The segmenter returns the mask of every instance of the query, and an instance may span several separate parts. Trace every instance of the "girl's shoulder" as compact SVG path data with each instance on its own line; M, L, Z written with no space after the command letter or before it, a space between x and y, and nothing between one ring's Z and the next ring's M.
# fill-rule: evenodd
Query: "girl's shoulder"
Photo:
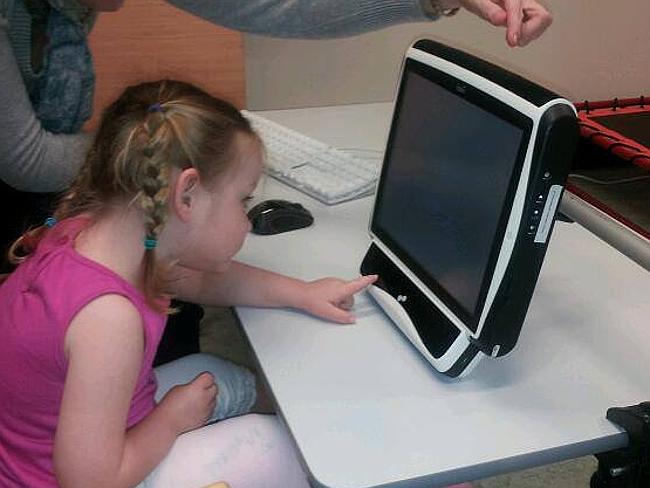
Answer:
M74 314L81 307L95 298L107 294L116 294L124 296L140 311L145 310L145 301L141 292L113 271L98 263L78 253L74 247L76 237L91 222L88 217L82 216L60 221L45 231L33 254L14 272L18 281L18 286L24 290L29 289L39 294L41 300L57 304L57 309L62 313L61 317L65 322L67 313Z

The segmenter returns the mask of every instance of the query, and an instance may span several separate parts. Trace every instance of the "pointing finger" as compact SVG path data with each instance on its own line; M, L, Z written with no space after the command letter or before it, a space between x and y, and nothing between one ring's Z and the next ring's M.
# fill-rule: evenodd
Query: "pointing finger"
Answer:
M354 280L350 281L345 284L343 288L344 296L350 296L355 294L364 289L374 282L378 279L378 275L365 275L367 276L362 276Z

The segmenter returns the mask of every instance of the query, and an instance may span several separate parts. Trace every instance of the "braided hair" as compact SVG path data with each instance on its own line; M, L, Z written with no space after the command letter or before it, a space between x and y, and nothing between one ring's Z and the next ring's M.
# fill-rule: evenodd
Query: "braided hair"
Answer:
M89 215L91 219L99 216L110 202L127 200L141 208L144 222L145 241L143 289L150 304L158 308L162 268L155 260L156 243L167 219L169 185L172 168L195 168L204 182L210 183L234 161L234 142L236 134L241 133L257 138L249 123L233 105L210 95L195 86L181 81L161 80L128 87L119 98L104 111L96 137L83 165L70 189L62 198L54 214L57 221L81 215ZM24 259L37 245L44 232L44 228L38 228L26 234L13 245L10 257L15 262Z

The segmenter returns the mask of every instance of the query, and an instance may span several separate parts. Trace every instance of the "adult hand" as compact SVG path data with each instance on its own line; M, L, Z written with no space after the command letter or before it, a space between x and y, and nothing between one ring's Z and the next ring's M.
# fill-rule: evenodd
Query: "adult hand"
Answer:
M212 416L216 403L218 388L212 375L207 372L203 372L187 384L178 385L169 390L157 407L163 410L179 435L204 425L207 420Z
M512 47L518 46L522 47L540 36L550 25L553 19L549 11L535 0L458 0L458 4L462 7L496 26L506 26L506 41Z
M354 316L350 311L354 303L354 295L376 281L377 275L371 275L367 276L363 276L351 281L345 281L334 278L325 278L307 283L302 306L301 308L315 316L328 320L340 323L352 323L356 320Z

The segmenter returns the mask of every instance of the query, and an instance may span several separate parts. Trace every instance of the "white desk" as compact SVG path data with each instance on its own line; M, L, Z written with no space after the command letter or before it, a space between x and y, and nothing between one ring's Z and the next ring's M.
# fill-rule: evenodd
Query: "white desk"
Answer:
M576 224L557 224L517 348L509 356L498 360L485 359L467 380L452 381L434 372L365 294L357 297L357 325L338 326L289 310L238 309L239 316L286 424L317 487L358 488L385 486L428 488L493 475L625 446L628 437L604 418L608 406L629 405L650 399L650 274ZM316 222L311 228L274 236L250 236L238 259L308 280L328 275L353 278L368 245L367 222L373 198L327 207L269 178L266 196L298 200L313 212ZM267 112L268 117L342 148L382 148L391 112L389 103Z

